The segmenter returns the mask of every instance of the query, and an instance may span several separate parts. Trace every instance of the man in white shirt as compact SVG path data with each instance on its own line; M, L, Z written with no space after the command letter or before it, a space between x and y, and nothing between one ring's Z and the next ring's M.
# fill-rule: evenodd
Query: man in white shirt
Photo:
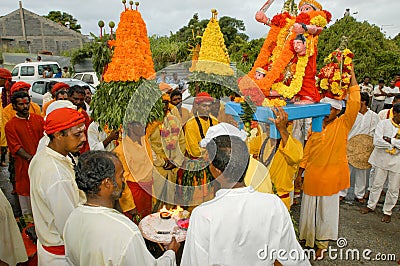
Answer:
M108 135L105 131L97 122L93 121L89 126L88 131L88 141L90 149L91 150L99 150L112 151L116 146L114 142L115 141L119 139L119 130L112 130Z
M124 187L123 167L121 162L114 153L103 151L89 151L80 156L78 163L75 169L77 186L86 194L87 200L86 204L78 206L70 215L65 225L64 234L67 261L72 265L117 265L121 266L142 265L176 265L174 251L177 252L179 245L173 237L167 251L159 258L155 259L147 249L140 231L134 223L114 208L116 201L121 197Z
M395 80L391 80L390 83L389 87L386 87L385 89L385 93L386 91L387 95L384 102L384 109L388 109L392 108L393 101L395 96L399 94L399 88L395 86Z
M389 109L385 109L379 112L378 115L381 121L382 120L392 118L393 118L393 111L392 107ZM393 103L392 101L392 106L397 103L400 103L400 94L394 96Z
M383 217L381 221L388 223L391 221L392 208L396 205L399 196L400 180L400 116L400 103L398 103L393 106L393 118L389 119L381 120L376 127L374 138L374 150L370 157L369 162L371 164L375 167L375 175L368 202L367 207L362 208L361 211L363 214L374 211L379 200L384 183L388 178L388 187L383 208Z
M355 122L353 126L348 135L348 141L355 136L364 134L373 137L376 126L379 122L379 118L377 114L368 108L369 102L369 95L365 92L361 92L361 100L360 109ZM368 173L371 169L360 169L353 166L349 163L350 171L350 175L354 174L355 180L354 191L355 197L355 201L364 204L365 202L364 198L366 186L366 182ZM343 189L339 194L341 199L347 196L348 189ZM372 181L370 178L370 184Z
M365 76L362 83L359 84L359 85L361 92L367 92L370 98L370 104L372 100L372 98L374 88L372 84L370 82L370 78L369 76Z
M28 172L30 177L30 187L32 210L35 223L35 227L38 238L38 265L68 265L65 256L64 241L62 235L65 223L69 215L78 204L80 202L85 200L84 195L80 194L76 184L72 161L67 155L72 152L78 152L82 147L86 140L85 133L85 117L79 112L70 108L61 108L51 112L47 117L45 122L44 129L50 140L49 145L35 155L31 161Z
M385 87L385 83L383 79L381 79L380 81L379 79L378 85L374 88L373 95L373 101L371 106L371 110L377 113L378 113L384 108L384 104L386 97L387 93L386 92L387 88Z
M213 200L204 203L194 209L191 216L181 265L273 265L276 260L285 265L311 265L307 259L297 259L288 256L289 252L299 254L304 252L297 241L290 215L282 201L276 195L257 192L251 187L246 187L244 181L250 156L244 140L246 136L242 136L239 130L228 133L224 130L214 130L212 126L208 132L212 132L212 136L208 133L200 144L207 149L208 157L211 161L209 168L212 174L221 187ZM287 254L273 252L281 249L285 250ZM220 124L213 127L224 127Z

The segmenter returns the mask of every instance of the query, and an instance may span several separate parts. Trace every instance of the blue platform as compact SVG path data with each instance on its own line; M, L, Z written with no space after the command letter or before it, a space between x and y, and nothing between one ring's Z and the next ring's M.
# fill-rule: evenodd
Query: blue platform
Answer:
M282 107L288 114L288 121L306 118L312 118L312 131L317 132L322 132L322 123L325 116L330 114L330 104L324 103L317 103L313 104L301 105L296 105L292 104ZM268 118L275 118L275 116L271 109L267 107L258 107L253 117L255 121L270 123L270 137L275 139L280 138L280 135L274 124ZM237 122L243 126L240 116L243 112L240 103L228 102L225 106L225 110L226 114L232 115Z

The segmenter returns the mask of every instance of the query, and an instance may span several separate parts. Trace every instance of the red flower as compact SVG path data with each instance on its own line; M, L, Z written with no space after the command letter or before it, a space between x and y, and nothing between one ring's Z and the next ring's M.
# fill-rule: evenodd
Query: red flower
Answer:
M177 135L179 134L180 130L179 128L172 128L171 131L172 134Z
M160 135L163 137L168 137L170 134L171 133L167 130L160 130Z
M323 10L322 10L325 14L327 22L328 23L331 21L332 17L331 13L329 11Z
M287 23L286 19L291 17L289 13L287 12L285 12L274 16L271 21L271 24L277 26L281 28L283 28Z
M310 16L306 13L300 13L296 18L296 22L299 23L305 23L303 24L309 25L310 23Z
M168 150L172 150L176 148L175 144L171 143L167 145L166 148Z

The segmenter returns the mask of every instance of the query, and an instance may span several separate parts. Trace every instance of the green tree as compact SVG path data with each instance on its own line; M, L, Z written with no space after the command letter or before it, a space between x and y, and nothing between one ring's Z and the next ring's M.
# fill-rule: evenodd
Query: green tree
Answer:
M396 35L393 39L393 40L397 45L400 49L400 33Z
M202 36L202 35L210 19L205 19L200 21L197 13L196 12L190 20L189 19L188 25L184 26L175 33L170 36L175 40L180 41L187 42L189 47L194 47L201 39L196 36ZM224 37L225 44L229 50L229 46L238 41L247 41L249 37L244 33L245 29L245 26L242 20L240 20L226 16L219 18L220 27Z
M189 51L187 48L187 43L183 41L179 41L165 36L161 37L154 35L150 37L150 46L152 54L155 70L158 71L166 66L171 63L175 64L184 61L188 60Z
M253 65L258 55L265 40L263 37L259 39L255 39L248 42L244 40L239 39L230 46L228 50L229 52L231 61L238 63L236 67L244 73L248 73Z
M81 26L78 22L76 18L75 18L71 15L65 12L57 11L50 11L48 15L47 16L43 16L46 18L62 25L65 26L66 26L67 21L69 24L69 28L75 31L80 32Z
M236 42L246 41L250 38L245 34L243 33L246 29L243 21L238 19L229 17L228 16L224 16L219 19L219 22L222 34L223 32L226 47L228 47L229 48L232 44Z
M317 61L319 70L324 65L323 60L327 55L339 47L340 42L343 35L349 38L347 47L355 54L354 61L356 76L361 80L364 75L370 75L375 84L378 79L382 78L386 80L391 79L400 69L400 49L396 42L385 37L377 25L372 25L365 21L361 22L356 21L354 17L348 16L340 19L331 26L323 31L319 37L318 48L318 56Z

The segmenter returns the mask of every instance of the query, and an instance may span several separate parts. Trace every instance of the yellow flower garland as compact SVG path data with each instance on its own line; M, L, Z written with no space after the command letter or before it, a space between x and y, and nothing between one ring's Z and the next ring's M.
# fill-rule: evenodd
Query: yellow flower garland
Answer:
M224 38L219 25L218 21L216 17L216 11L215 11L206 28L203 35L201 45L199 56L198 60L193 69L193 71L202 72L210 74L214 74L226 76L230 75L234 75L234 71L230 66L230 61L228 52L224 42Z

